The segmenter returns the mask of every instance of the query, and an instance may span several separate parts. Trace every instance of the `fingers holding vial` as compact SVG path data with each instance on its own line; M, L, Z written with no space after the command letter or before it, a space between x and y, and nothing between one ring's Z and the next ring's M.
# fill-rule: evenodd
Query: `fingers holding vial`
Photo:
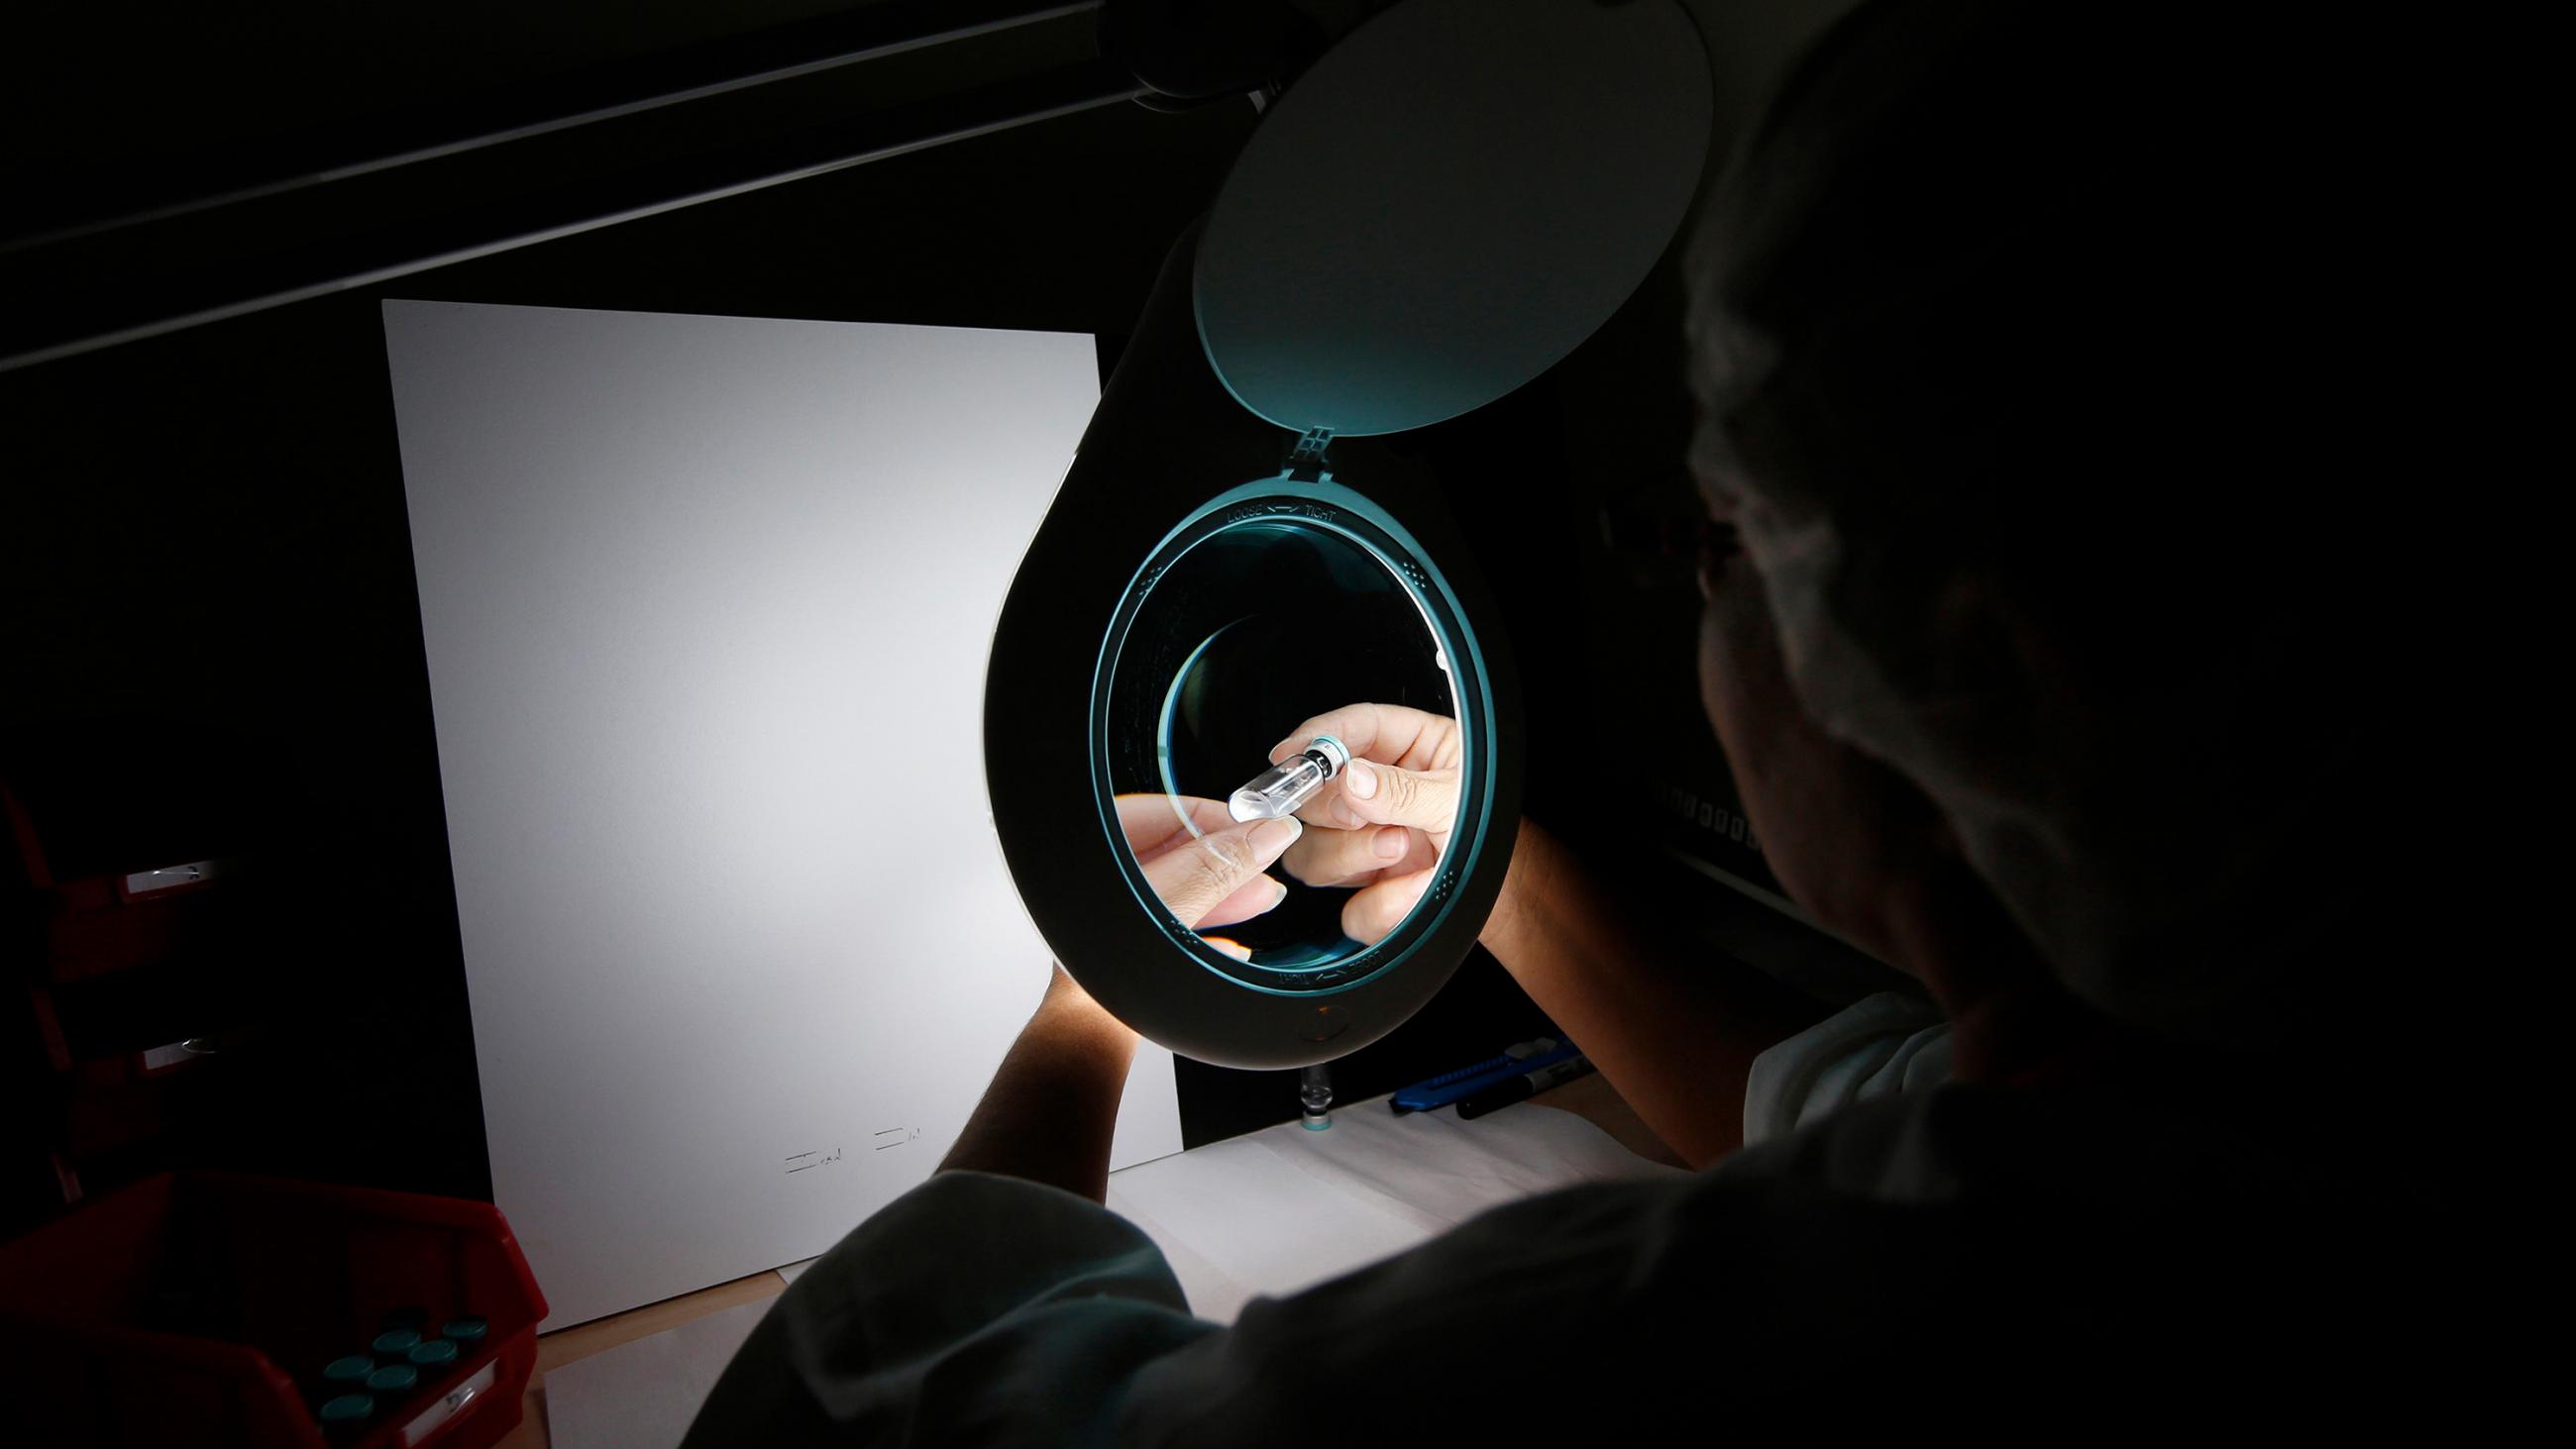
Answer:
M1127 794L1116 799L1118 823L1143 874L1165 906L1216 949L1245 960L1253 953L1223 930L1268 915L1290 898L1292 886L1270 872L1274 864L1293 882L1348 891L1337 909L1341 932L1365 946L1385 937L1411 913L1436 875L1454 825L1463 751L1454 719L1400 706L1358 704L1312 718L1270 752L1271 763L1221 801L1185 795Z
M1182 922L1200 930L1212 946L1246 960L1250 952L1234 941L1205 933L1210 929L1239 924L1274 909L1288 895L1287 885L1265 873L1302 834L1303 824L1292 816L1246 821L1232 819L1222 803L1192 796L1122 795L1115 801L1119 824L1139 867L1163 904Z
M1309 885L1352 889L1340 915L1344 934L1366 945L1382 938L1403 921L1428 887L1455 825L1463 750L1455 720L1402 706L1357 703L1310 719L1272 750L1273 767L1248 783L1229 805L1233 810L1284 805L1311 827L1284 854L1289 874Z

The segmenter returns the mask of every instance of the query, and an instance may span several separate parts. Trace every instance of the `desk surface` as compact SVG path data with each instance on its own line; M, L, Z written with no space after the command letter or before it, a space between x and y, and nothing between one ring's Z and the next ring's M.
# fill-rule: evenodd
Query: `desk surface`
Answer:
M550 1449L544 1390L545 1375L553 1369L737 1305L772 1297L783 1291L787 1280L775 1271L768 1271L545 1335L539 1339L535 1370L525 1397L522 1423L501 1442L501 1449ZM1661 1141L1598 1074L1589 1074L1531 1099L1531 1104L1567 1111L1586 1118L1628 1149L1649 1160L1673 1166L1686 1166L1680 1157Z

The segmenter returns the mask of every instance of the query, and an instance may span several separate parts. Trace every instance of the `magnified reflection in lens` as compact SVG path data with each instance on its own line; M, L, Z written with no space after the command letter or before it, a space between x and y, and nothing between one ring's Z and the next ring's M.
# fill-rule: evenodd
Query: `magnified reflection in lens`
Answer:
M1309 829L1265 875L1281 887L1275 904L1201 936L1225 954L1273 971L1319 970L1356 956L1403 922L1440 860L1450 821L1402 831L1391 854L1379 854L1380 822L1363 825L1338 798L1355 759L1399 767L1402 743L1391 729L1376 754L1361 739L1311 723L1358 706L1391 710L1390 719L1449 718L1455 709L1444 654L1420 599L1395 568L1353 534L1304 518L1263 516L1213 530L1161 568L1129 619L1106 691L1108 773L1120 795L1162 796L1165 814L1222 851L1226 828L1294 815ZM1329 849L1359 851L1366 863L1330 876L1302 867L1324 837L1341 837ZM1130 831L1131 848L1143 866L1154 848Z

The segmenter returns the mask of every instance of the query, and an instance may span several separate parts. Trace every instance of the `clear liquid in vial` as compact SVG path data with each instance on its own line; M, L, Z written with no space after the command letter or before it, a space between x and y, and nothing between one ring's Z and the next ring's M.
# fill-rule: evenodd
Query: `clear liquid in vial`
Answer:
M1326 783L1337 776L1349 758L1347 750L1334 736L1317 736L1304 752L1261 772L1232 794L1227 805L1231 817L1240 823L1292 815Z

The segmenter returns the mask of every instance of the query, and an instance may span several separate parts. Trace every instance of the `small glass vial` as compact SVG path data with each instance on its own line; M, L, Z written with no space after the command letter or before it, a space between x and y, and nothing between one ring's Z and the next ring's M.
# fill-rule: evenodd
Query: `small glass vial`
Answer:
M1327 1130L1331 1127L1330 1108L1333 1096L1329 1067L1322 1064L1313 1064L1302 1069L1300 1083L1301 1120L1305 1130L1316 1131Z
M1317 735L1303 753L1263 771L1231 795L1228 806L1230 816L1240 823L1292 815L1326 783L1338 776L1350 760L1348 749L1334 736Z

